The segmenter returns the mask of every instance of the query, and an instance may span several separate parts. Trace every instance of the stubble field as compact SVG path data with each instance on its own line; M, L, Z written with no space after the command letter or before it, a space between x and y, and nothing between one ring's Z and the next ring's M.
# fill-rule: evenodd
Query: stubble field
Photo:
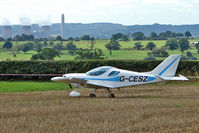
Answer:
M186 132L199 132L199 87L198 81L193 82L173 82L164 84L148 85L138 86L130 88L125 88L120 90L113 90L116 96L114 99L107 98L107 92L104 90L97 90L97 98L93 99L86 97L93 91L88 89L83 89L77 90L81 93L81 97L73 98L68 96L71 90L46 91L38 92L3 93L0 93L0 129L1 133L20 133L24 132L26 133L30 132L37 133L64 133L68 132L75 133L79 133L98 132L96 133L109 132L117 133L126 132L177 132L181 133Z

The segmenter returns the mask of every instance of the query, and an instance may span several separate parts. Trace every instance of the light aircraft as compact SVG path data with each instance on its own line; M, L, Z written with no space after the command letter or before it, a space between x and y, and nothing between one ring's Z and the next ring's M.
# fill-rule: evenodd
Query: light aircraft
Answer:
M106 89L109 93L108 97L110 98L114 98L116 96L109 90L115 88L119 89L123 87L126 87L138 85L152 83L165 81L178 80L188 80L187 78L181 75L180 74L178 78L174 76L176 72L181 56L182 55L171 55L168 57L153 70L149 72L137 72L119 69L114 67L109 66L105 66L99 67L89 71L86 73L76 73L66 74L61 77L54 77L50 80L54 81L67 83L72 88L71 84L77 87L82 87L93 88L95 93L92 93L88 96L93 98L96 97L96 90L101 88Z

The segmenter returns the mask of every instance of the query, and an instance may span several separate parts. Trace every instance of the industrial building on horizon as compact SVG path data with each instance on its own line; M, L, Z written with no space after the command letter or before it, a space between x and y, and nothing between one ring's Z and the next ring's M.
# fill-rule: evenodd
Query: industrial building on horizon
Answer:
M5 39L12 38L12 27L8 25L4 25L3 27L2 25L2 37Z
M12 38L17 35L23 35L21 34L28 35L32 35L36 38L47 38L51 37L51 33L50 30L51 26L49 25L38 26L35 31L35 26L36 25L38 24L33 24L35 25L20 25L18 26L22 28L19 29L18 27L17 31L18 29L18 34L15 34L13 37L12 31L13 33L14 26L8 25L3 25L1 31L2 32L1 37L5 39ZM34 27L34 30L33 31L33 27ZM16 28L14 29L16 30Z
M22 34L27 35L32 35L36 38L47 38L51 37L51 31L50 33L51 25L44 25L40 26L37 24L33 24L31 25L19 25L21 28L20 33L19 31L17 35L22 35ZM3 25L2 28L2 32L1 37L3 37L5 39L12 38L12 37L16 36L16 34L13 36L12 32L13 32L12 30L14 26L13 24L13 26L9 25ZM61 35L62 38L64 38L64 24L65 26L64 14L62 14L61 17L61 31L59 35ZM37 27L35 30L35 26Z
M31 35L32 33L31 26L29 25L23 25L22 27L22 31L21 29L22 33L21 34L27 35Z

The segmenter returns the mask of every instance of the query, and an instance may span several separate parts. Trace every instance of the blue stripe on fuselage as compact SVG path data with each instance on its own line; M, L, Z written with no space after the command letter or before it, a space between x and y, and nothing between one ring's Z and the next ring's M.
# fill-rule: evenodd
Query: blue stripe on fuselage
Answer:
M117 82L120 81L120 76L118 76L116 77L107 79L93 78L83 78L81 79L88 80L94 80L107 81L113 81Z
M152 81L156 79L156 77L150 77L149 75L148 80L148 81Z
M98 78L83 78L81 79L88 80L94 80L107 81L120 82L122 82L120 80L120 76L117 76L117 77L105 79L104 77L104 79ZM152 81L156 79L156 77L148 76L147 82L148 82Z

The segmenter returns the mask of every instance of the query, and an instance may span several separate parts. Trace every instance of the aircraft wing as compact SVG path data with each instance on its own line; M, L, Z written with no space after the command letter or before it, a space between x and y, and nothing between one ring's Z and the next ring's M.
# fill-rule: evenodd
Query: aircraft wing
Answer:
M87 84L97 86L108 88L115 88L112 84L105 81L90 80L88 80L80 78L72 78L69 80L75 83L83 84Z
M181 75L178 76L180 77L166 77L157 75L155 75L161 79L166 80L190 80L185 77Z
M115 88L113 85L106 83L103 81L93 81L89 80L85 83L88 84L98 86L106 88Z
M85 84L87 81L87 80L79 78L71 78L70 80L75 83Z

